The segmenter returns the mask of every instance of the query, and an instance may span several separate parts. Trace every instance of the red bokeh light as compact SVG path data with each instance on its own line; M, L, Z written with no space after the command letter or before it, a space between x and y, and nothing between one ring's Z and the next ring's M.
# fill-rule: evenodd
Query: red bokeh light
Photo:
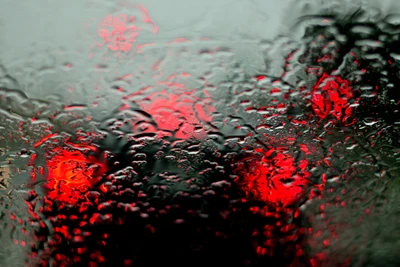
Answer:
M89 153L98 153L97 147L86 145L78 145L74 144L69 146L68 148L58 148L53 150L50 157L47 159L46 163L48 170L48 183L47 185L49 189L48 195L51 199L61 201L70 204L75 204L79 201L84 199L85 195L91 188L108 169L106 162L100 160L99 157L93 155L89 155Z
M199 128L203 128L204 124L212 121L212 114L217 109L212 105L213 101L209 98L201 98L194 96L194 91L169 92L166 90L160 92L154 93L145 98L143 101L139 101L139 105L143 110L151 115L160 130L176 131L175 138L186 139L193 137L198 137L205 133L203 131L198 131Z
M147 10L141 5L139 5L134 7L135 11L140 13L136 16L124 14L109 15L102 21L98 30L98 34L103 40L109 49L115 51L128 52L132 49L133 43L136 43L138 35L142 30L141 23L150 24L152 28L153 33L158 33L158 27L154 21L150 17Z
M345 80L338 76L331 76L325 73L319 80L313 88L312 93L312 98L311 102L313 110L316 115L322 119L326 118L331 115L346 125L350 125L356 122L352 116L353 112L353 108L350 102L354 97L353 90L349 81Z
M131 50L132 46L132 43L136 42L136 39L138 35L138 28L135 24L135 17L124 14L121 14L116 16L109 15L102 21L101 26L99 30L99 35L104 41L108 48L114 51L122 51L126 52ZM127 24L131 23L131 25Z
M289 155L284 149L271 149L267 151L263 149L256 149L255 152L263 154L261 158L253 157L245 160L239 171L244 191L251 194L257 199L276 206L289 206L302 198L305 194L309 182L308 178L310 175L306 170L308 163L306 160L301 160L297 165L294 158Z

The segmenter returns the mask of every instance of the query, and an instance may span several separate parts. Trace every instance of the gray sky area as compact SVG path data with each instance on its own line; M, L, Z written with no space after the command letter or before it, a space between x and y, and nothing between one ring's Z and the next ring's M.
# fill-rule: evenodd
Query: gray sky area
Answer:
M247 66L249 72L262 72L263 62L260 41L265 40L273 41L277 35L291 35L292 39L300 38L302 30L294 31L292 27L297 23L296 19L302 14L316 13L323 7L331 7L336 10L345 11L360 5L369 5L378 1L368 0L347 1L309 0L251 0L247 1L237 0L204 0L200 1L190 0L146 0L142 1L126 0L88 0L54 1L50 0L32 1L24 1L2 0L2 7L0 11L0 62L4 68L0 72L6 72L19 82L18 87L30 96L44 98L56 90L61 91L53 86L80 79L72 70L67 78L61 79L53 65L57 60L62 64L69 62L73 64L77 75L91 76L85 73L95 65L105 60L103 56L107 49L97 47L103 40L98 36L101 23L108 15L117 16L123 14L132 15L142 19L143 13L137 8L140 4L147 9L149 16L158 26L158 32L154 34L149 23L137 22L137 26L142 28L134 44L157 43L149 49L165 50L165 45L178 38L191 39L191 45L200 45L204 47L228 46L233 49L236 58ZM115 61L120 71L123 69L120 65L127 62L126 58L133 57L134 49L128 53L123 53L122 57L114 58L107 54L108 63ZM391 1L379 1L381 7L390 6ZM38 74L37 70L48 68L48 72ZM143 63L139 60L135 60L135 66ZM168 44L169 47L183 44ZM81 99L86 93L82 91Z

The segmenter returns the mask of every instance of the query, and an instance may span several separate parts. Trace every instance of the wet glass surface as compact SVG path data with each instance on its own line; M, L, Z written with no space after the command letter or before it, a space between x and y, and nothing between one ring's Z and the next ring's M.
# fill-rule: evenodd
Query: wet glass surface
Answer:
M218 265L227 266L399 266L400 228L396 225L399 214L400 92L400 5L395 1L235 1L156 1L100 1L37 2L4 0L0 12L0 208L0 266L155 266L159 265L190 266Z

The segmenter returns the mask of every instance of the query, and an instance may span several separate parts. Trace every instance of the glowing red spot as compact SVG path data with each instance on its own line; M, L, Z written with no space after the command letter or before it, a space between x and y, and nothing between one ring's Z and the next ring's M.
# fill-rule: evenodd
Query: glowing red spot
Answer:
M102 22L99 31L99 35L104 41L107 45L109 49L116 51L118 50L126 52L130 50L138 35L138 27L134 24L135 20L134 16L129 17L125 14L121 14L114 16L110 15L105 18ZM132 25L128 25L128 23L133 23Z
M280 93L281 91L281 89L277 88L273 88L271 91L272 95L274 93Z
M103 40L109 49L115 51L128 52L132 49L132 44L136 42L140 32L143 29L137 23L137 17L124 14L119 14L117 15L109 15L102 21L98 30L98 34ZM145 23L151 24L153 28L153 33L158 33L158 27L155 22L150 19L148 12L142 5L136 7L141 13L142 18L141 21Z
M311 102L314 113L322 119L323 119L331 115L346 125L350 125L355 123L355 119L351 117L353 113L353 108L350 103L351 100L355 98L349 81L345 80L338 76L332 76L324 74L317 83L314 87L312 91L312 98ZM357 104L356 99L353 103Z
M123 261L123 266L131 266L132 265L132 261L129 259L127 259Z
M174 137L185 139L195 136L196 127L202 126L204 122L211 122L212 118L211 114L215 112L215 108L212 104L212 100L209 98L204 98L202 99L193 95L195 91L189 91L177 93L164 91L155 93L150 95L143 101L139 101L140 106L143 110L151 115L157 124L158 128L162 130L177 131Z
M301 161L299 165L296 164L295 159L286 153L287 151L276 149L271 149L267 151L260 149L256 149L255 152L262 153L262 157L261 159L253 157L246 159L243 166L240 167L240 174L244 191L253 195L256 199L278 206L287 206L293 204L304 196L309 182L308 178L310 174L304 170L308 164L306 160Z
M79 144L80 145L75 144L66 149L58 148L52 151L51 155L46 162L48 170L48 183L49 191L48 196L52 199L62 201L69 204L75 204L80 200L84 199L84 195L99 179L107 170L107 166L106 163L93 154L98 152L96 147L92 146Z

